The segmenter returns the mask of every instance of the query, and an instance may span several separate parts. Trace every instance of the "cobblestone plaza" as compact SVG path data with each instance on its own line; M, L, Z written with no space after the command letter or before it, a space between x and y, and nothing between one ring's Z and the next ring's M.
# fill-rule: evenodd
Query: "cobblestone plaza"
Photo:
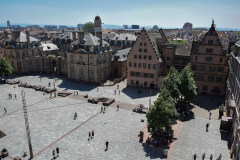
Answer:
M137 93L137 88L126 88L126 82L119 83L120 96L118 92L117 86L101 87L92 85L70 82L63 78L59 77L56 83L56 88L60 91L66 89L70 92L78 91L79 96L74 96L50 98L50 95L33 89L23 88L16 85L7 85L9 84L0 85L0 130L7 135L0 139L0 148L4 147L9 150L10 157L22 156L24 151L28 151L28 147L26 135L21 95L21 90L25 90L33 149L34 159L44 160L53 159L52 151L58 146L60 150L60 154L56 159L68 160L66 159L86 159L96 160L105 159L129 159L133 160L138 159L163 159L160 148L149 148L144 142L140 144L138 136L139 132L143 129L146 124L146 118L144 114L139 114L132 112L132 108L137 104L149 105L149 89L143 89L141 94ZM210 106L209 110L213 113L213 117L210 121L208 118L209 111L196 105L193 109L196 118L180 123L176 136L176 140L171 146L169 153L168 159L173 160L191 160L194 153L198 154L199 160L204 152L208 158L209 154L213 154L215 160L221 152L224 160L228 160L229 156L226 141L222 138L219 129L220 121L216 118L218 117L216 108L211 108L210 99L205 99L208 97L203 97L206 101L206 106ZM101 108L101 104L91 104L81 98L81 95L87 94L92 97L108 97L115 98L116 102L106 108L106 113L100 113ZM48 86L49 81L53 88L53 79L43 75L41 77L33 75L34 76L25 76L12 79L34 85L40 85ZM151 92L151 98L152 104L157 96L157 91ZM88 140L88 132L94 130L95 134L94 138ZM8 99L8 93L17 94L17 99ZM209 132L205 132L205 124L210 122ZM109 141L109 147L106 152L105 141ZM77 119L73 121L73 114L77 112ZM120 110L117 111L116 105L120 103ZM8 110L5 115L4 106ZM118 93L114 96L114 90ZM29 153L28 156L21 159L28 159ZM221 100L216 99L216 103ZM140 121L144 118L144 122Z

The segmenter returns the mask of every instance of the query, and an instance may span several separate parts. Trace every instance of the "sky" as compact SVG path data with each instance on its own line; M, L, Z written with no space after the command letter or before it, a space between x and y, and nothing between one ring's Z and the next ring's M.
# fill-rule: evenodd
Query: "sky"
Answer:
M99 14L104 24L122 25L125 24L129 25L136 24L143 26L148 26L157 25L160 27L182 27L185 22L191 22L194 27L210 27L212 19L213 18L218 28L240 28L240 0L0 0L0 23L5 23L8 19L11 23L32 24L74 25L90 21L94 21L94 17Z

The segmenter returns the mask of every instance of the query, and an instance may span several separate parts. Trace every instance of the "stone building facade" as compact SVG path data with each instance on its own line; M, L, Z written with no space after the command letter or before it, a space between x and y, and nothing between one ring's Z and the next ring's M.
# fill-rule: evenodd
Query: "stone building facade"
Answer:
M235 50L232 54L232 58L229 62L229 77L228 75L226 94L225 102L227 110L227 116L233 117L233 124L231 134L231 144L232 142L231 149L231 158L234 160L239 160L240 158L240 41L238 41L235 45Z
M228 66L226 54L227 52L224 50L222 45L219 39L218 34L215 29L215 25L213 21L210 29L200 41L194 41L192 45L191 57L192 69L194 73L195 79L196 84L198 89L198 93L200 93L217 96L223 96L225 95L226 87L226 82L228 74Z

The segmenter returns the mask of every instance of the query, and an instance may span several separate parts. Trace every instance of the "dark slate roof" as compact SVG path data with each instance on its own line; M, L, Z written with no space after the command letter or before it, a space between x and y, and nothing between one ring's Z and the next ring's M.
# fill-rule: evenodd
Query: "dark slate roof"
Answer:
M22 32L20 32L20 36L17 38L15 42L23 43L27 42L26 34ZM8 35L8 38L3 40L3 41L7 42L11 42L12 40L12 36L10 35ZM39 40L31 36L30 37L30 42L38 42Z
M120 40L124 41L125 40L132 41L136 41L137 36L133 35L134 34L124 33L119 33L121 34L116 34L115 37L114 37L110 40Z
M116 38L116 33L103 33L103 39L108 40L110 40L114 38L115 36Z
M92 35L93 34L89 33L85 35L84 34L84 38L83 41L84 39L84 44L82 45L87 46L99 46L100 44L100 38L97 37ZM78 40L75 41L70 44L74 45L78 45ZM109 45L109 43L103 40L103 45Z
M114 56L113 58L118 60L119 61L126 61L127 59L127 57L130 51L131 47L129 48L128 48L121 50L117 51L117 52Z
M175 55L184 56L190 56L191 49L191 45L187 44L178 44L176 50Z

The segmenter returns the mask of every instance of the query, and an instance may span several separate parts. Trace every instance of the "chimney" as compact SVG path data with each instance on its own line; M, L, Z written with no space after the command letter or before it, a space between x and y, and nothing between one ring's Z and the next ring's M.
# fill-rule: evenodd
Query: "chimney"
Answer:
M7 31L3 31L4 39L7 39L8 38L8 34Z
M30 47L30 36L29 31L26 31L26 36L28 47Z
M103 39L102 36L102 32L96 32L96 38L97 36L100 40L100 45L102 48L102 43Z
M78 32L78 42L80 45L83 41L84 37L84 32Z
M75 41L76 41L76 32L72 32L72 40Z
M15 41L20 37L20 32L22 31L11 31L12 35L12 40Z

